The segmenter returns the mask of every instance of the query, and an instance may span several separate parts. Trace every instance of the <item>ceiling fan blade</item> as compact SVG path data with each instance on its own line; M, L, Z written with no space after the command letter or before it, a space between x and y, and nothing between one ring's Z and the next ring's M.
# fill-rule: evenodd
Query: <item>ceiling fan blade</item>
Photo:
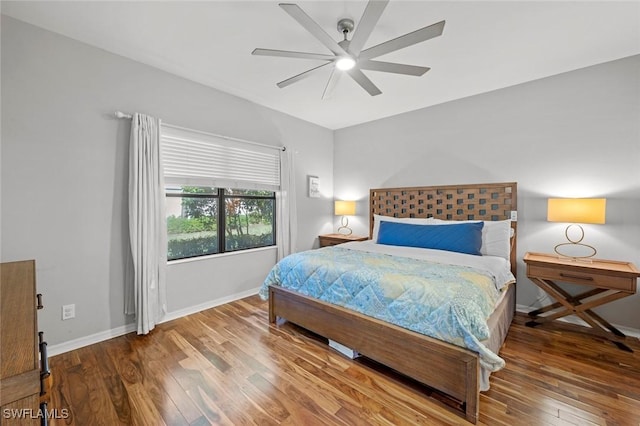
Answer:
M325 54L321 54L302 52L288 51L268 49L257 48L252 51L252 55L268 56L281 57L285 57L307 59L316 59L321 60L332 61L336 56Z
M336 55L345 55L348 53L313 20L296 4L282 3L278 4L282 8L319 41Z
M359 68L353 68L345 72L347 72L364 90L365 90L372 96L378 95L382 93L364 74Z
M362 59L370 59L422 42L441 35L444 29L445 21L442 21L407 34L372 47L361 52L360 57Z
M389 1L389 0L380 1L370 0L367 5L363 14L355 30L351 41L349 45L349 50L354 56L358 56L380 18Z
M333 62L327 62L316 67L303 72L297 75L277 83L278 88L283 88L288 86L298 81L310 76L314 73L319 70L323 67Z
M357 66L361 69L386 72L406 75L421 76L431 69L429 67L425 67L402 64L385 62L370 60L360 60Z
M342 72L338 72L335 67L334 67L328 80L322 95L322 99L328 99L333 91L342 74Z

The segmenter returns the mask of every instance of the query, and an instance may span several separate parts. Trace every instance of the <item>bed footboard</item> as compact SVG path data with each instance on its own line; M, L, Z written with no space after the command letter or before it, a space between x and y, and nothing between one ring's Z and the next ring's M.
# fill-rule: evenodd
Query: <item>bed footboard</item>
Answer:
M269 319L272 324L280 317L329 339L345 345L365 356L435 389L440 391L461 402L465 418L472 423L477 423L479 406L479 362L477 354L467 349L434 339L374 318L311 298L296 292L279 287L272 286L269 290Z

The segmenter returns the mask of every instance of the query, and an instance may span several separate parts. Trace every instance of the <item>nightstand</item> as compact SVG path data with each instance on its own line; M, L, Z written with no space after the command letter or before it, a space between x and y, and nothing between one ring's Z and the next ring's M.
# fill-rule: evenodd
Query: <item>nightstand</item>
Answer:
M336 245L348 242L357 241L363 241L368 240L368 237L362 236L351 235L335 234L327 234L323 235L319 235L320 247L324 247L329 246Z
M561 258L556 255L536 253L525 253L524 260L527 266L527 277L557 301L554 303L535 310L527 314L533 319L525 325L532 327L569 315L576 315L590 325L592 331L609 339L621 349L632 352L630 348L623 343L625 335L591 309L631 295L635 294L637 282L640 272L632 263L628 262L595 259L586 261L567 258ZM571 295L557 285L554 281L590 286L592 289L576 295Z

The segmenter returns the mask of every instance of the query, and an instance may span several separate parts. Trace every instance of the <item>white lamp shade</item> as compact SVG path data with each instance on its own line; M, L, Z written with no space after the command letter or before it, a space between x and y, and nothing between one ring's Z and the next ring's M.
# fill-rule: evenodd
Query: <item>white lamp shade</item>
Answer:
M355 201L335 201L335 215L340 216L355 215L356 209L356 205Z
M602 198L549 198L548 204L547 220L551 222L579 223L590 224L605 224L606 203L606 199Z

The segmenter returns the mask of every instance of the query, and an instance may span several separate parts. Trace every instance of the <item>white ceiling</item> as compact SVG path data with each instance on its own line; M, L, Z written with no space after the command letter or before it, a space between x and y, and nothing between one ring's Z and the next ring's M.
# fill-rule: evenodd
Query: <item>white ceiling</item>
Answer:
M640 1L552 1L411 1L391 0L365 47L372 46L442 20L446 20L443 36L382 56L379 60L432 67L423 77L414 77L370 71L364 71L383 93L373 98L349 78L341 78L330 99L320 100L330 69L282 89L277 88L276 83L322 63L312 60L251 56L255 47L323 53L331 53L279 7L277 1L235 1L108 2L42 2L2 1L1 8L3 14L44 28L331 129L341 128L481 93L640 53ZM342 39L335 26L339 18L350 17L358 23L367 1L290 1L296 3L338 41Z

